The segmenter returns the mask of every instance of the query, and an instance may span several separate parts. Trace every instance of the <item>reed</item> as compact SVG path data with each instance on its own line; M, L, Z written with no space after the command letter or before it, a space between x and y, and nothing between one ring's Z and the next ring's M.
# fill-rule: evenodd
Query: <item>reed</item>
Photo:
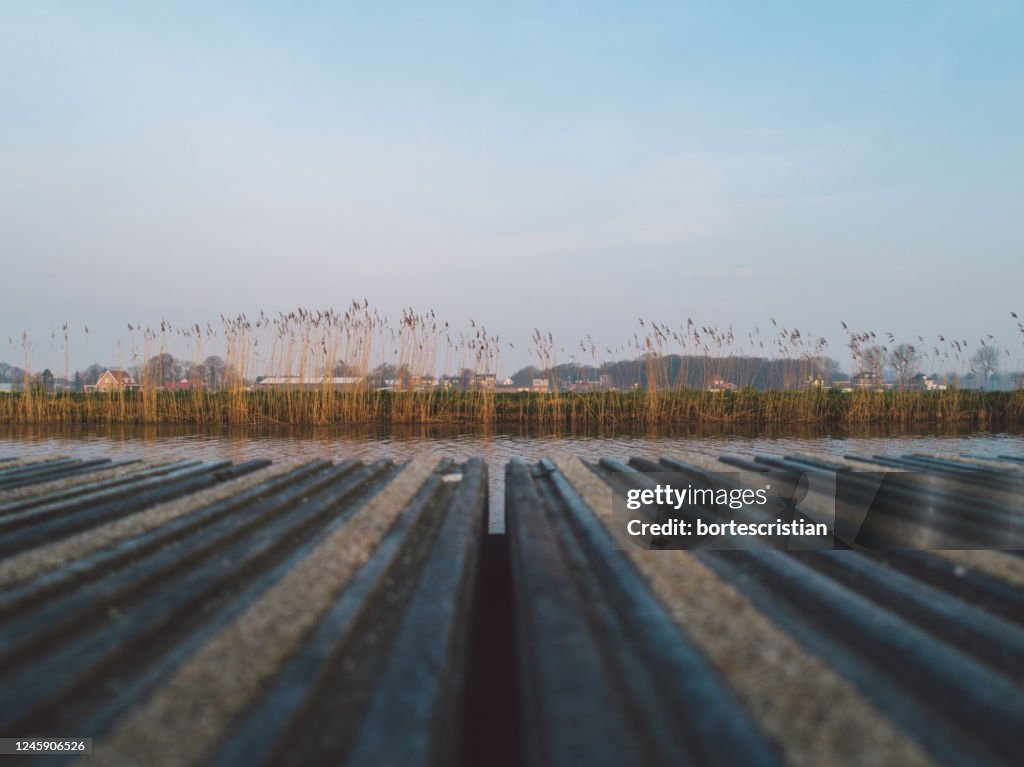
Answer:
M389 322L365 302L352 304L344 311L303 309L275 316L221 318L219 323L176 328L165 321L155 328L128 325L128 343L118 345L115 366L132 370L139 389L92 393L53 390L30 369L34 347L24 335L18 351L26 370L22 390L0 396L0 423L18 424L110 425L132 424L248 427L350 425L514 425L551 429L656 428L680 424L723 423L771 427L797 424L833 426L882 425L894 427L953 425L993 428L1024 426L1024 390L977 392L962 385L984 365L998 366L992 354L1000 348L990 335L971 348L963 338L901 343L890 333L856 332L843 323L852 373L894 374L901 385L889 391L839 391L823 386L839 372L825 339L808 331L780 326L773 317L766 333L757 328L744 336L689 320L677 327L641 319L631 341L600 353L589 336L570 351L556 343L552 334L534 330L532 349L518 350L470 320L469 330L457 332L430 312L405 311L397 324ZM498 374L503 353L525 363L532 376L547 382L549 392L496 392L487 378ZM950 385L942 391L911 391L906 384L916 369L947 374ZM595 383L602 374L614 380L614 390L573 391L562 379L582 376ZM59 357L69 377L71 332L65 324ZM265 388L256 382L265 377L287 378L294 384ZM184 376L193 384L189 391L175 391L175 382ZM1024 341L1024 327L1014 314L1020 338Z
M54 396L19 392L0 398L0 424L115 425L275 426L376 425L505 425L576 430L685 424L720 423L771 426L798 424L834 426L882 425L902 427L933 425L966 425L982 428L1024 426L1024 396L1019 392L982 392L959 390L940 392L762 392L746 390L713 394L690 390L663 392L598 392L550 394L522 393L483 395L471 392L367 392L324 397L318 392L130 392L107 395L65 394Z

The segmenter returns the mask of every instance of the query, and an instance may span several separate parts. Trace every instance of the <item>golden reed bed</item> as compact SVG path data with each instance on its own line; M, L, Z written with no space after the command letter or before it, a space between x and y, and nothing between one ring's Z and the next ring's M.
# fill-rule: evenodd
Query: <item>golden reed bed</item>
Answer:
M344 391L327 387L301 390L192 392L145 391L92 394L21 392L0 396L0 424L127 424L219 426L427 424L448 426L512 425L567 428L658 426L701 423L724 423L769 426L808 424L831 426L882 425L902 426L957 425L994 429L1024 427L1024 391L984 392L961 390L922 392L755 391L715 392L684 389L655 392L520 393L468 392L396 392L359 389Z

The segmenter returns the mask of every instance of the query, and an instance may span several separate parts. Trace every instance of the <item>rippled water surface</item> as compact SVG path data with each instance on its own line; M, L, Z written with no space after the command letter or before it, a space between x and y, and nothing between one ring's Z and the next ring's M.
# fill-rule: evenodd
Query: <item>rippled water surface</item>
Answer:
M400 461L426 450L461 461L477 455L488 463L491 489L491 530L502 529L504 465L513 457L531 461L561 450L588 459L607 457L626 460L634 456L654 458L675 453L696 451L708 453L803 452L826 454L898 454L913 451L931 451L955 454L1024 456L1024 434L973 432L865 432L849 433L793 430L773 433L728 429L683 430L677 433L549 434L507 432L411 430L376 432L331 429L294 431L198 431L156 427L116 428L84 430L0 427L0 458L62 454L79 457L137 458L147 460L187 459L239 461L260 456L272 459L324 457L335 461L346 458L366 460L389 458Z

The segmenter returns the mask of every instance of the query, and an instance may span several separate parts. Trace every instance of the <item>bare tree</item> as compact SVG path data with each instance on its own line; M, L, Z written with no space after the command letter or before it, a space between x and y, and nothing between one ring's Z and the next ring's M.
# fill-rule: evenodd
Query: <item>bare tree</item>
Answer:
M982 386L987 391L990 377L998 371L1000 359L999 355L1000 351L997 346L987 345L983 341L981 345L972 357L973 370L982 377Z
M106 369L105 367L97 364L91 364L82 374L83 385L95 385L100 377Z
M337 377L341 377L358 376L362 375L362 371L356 364L352 364L344 361L340 361L335 364L331 370L331 375Z
M217 391L224 387L225 379L227 373L225 361L219 356L212 355L205 358L196 371L204 387L211 391Z
M908 381L917 371L920 354L913 345L903 343L897 346L888 355L889 364L897 378L899 388L904 389Z
M880 380L882 379L884 368L886 364L887 353L885 347L878 345L871 345L862 350L861 362L864 371L873 373Z
M144 386L158 388L167 386L181 379L183 373L182 366L171 354L164 352L151 357L144 363L140 372L141 382Z

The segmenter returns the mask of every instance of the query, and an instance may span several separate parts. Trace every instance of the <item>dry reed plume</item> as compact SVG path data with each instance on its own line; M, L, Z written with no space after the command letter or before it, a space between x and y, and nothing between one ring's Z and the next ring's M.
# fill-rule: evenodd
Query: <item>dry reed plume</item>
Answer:
M838 391L825 386L838 372L825 339L803 330L782 327L772 318L769 332L756 328L745 335L688 320L676 327L640 319L640 330L625 344L600 353L589 336L567 352L548 334L535 329L528 356L533 375L546 382L547 392L506 393L494 390L486 377L498 374L503 347L510 356L522 353L471 321L469 331L456 332L430 312L405 311L396 326L364 303L354 302L344 311L303 309L275 316L222 318L219 325L143 328L128 324L128 345L118 345L114 366L135 371L139 389L90 394L55 389L30 371L33 344L23 335L19 346L26 376L22 390L0 396L0 422L19 424L176 424L244 426L361 424L522 425L572 429L710 422L769 424L1020 426L1024 420L1024 390L985 392L963 386L966 381L989 380L1009 353L988 336L971 348L965 340L939 336L935 342L898 343L892 333L854 332L843 322L852 373L895 376L898 385L888 391ZM950 383L944 390L918 391L907 386L915 371L942 372ZM65 379L70 379L70 328L63 325L61 350ZM187 376L194 384L189 391L169 391L177 374ZM253 383L263 377L287 378L291 383L267 388ZM1022 343L1024 327L1013 313Z

